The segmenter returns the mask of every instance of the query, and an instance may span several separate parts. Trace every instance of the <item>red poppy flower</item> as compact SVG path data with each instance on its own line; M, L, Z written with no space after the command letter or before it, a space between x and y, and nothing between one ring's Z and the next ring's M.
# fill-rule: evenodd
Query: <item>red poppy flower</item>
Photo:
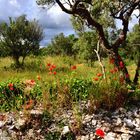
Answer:
M96 78L94 78L95 81L99 81L98 80L97 76Z
M109 64L114 64L115 60L114 58L110 58L109 62L111 63Z
M103 75L102 73L98 73L97 76L99 77Z
M31 78L31 83L35 83L36 82L32 79Z
M50 66L54 69L56 68L56 65L54 65Z
M49 71L52 71L54 69L51 67L50 66Z
M97 129L95 133L96 133L96 135L102 138L104 138L105 134L103 130L99 129Z
M71 69L74 70L77 68L74 64L72 67L71 65Z
M38 74L37 79L40 80L41 80L41 78Z
M46 65L50 67L51 65L51 63L49 63Z
M10 87L10 90L13 91L15 89L12 87Z
M56 71L54 71L53 74L56 75Z
M111 72L110 73L114 74L112 73L114 73L114 69L113 69L109 71Z
M51 75L53 73L51 71L47 74Z
M121 60L119 64L121 69L122 67L123 69L124 65L122 61Z
M8 84L9 87L13 87L13 84L11 83Z
M118 72L118 68L116 66L114 69L114 72Z
M129 78L129 74L126 74L126 78Z

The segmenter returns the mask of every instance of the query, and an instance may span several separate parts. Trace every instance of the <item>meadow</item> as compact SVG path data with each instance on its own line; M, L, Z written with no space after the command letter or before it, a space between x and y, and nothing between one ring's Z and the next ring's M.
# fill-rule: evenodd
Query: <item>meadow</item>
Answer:
M74 60L73 58L67 57L58 56L52 57L45 57L41 56L37 57L33 56L28 56L26 60L24 67L18 69L14 68L14 64L13 60L9 57L3 58L0 59L0 82L1 100L0 102L2 111L8 111L14 109L20 110L24 108L31 109L33 106L41 103L44 108L50 105L65 108L72 108L72 106L80 101L91 101L91 111L95 111L95 106L97 108L114 109L126 105L131 99L131 95L138 100L139 96L139 84L133 94L128 92L134 89L132 86L126 84L120 72L111 64L107 58L102 61L105 66L105 71L106 77L104 80L102 71L98 61L94 62L92 67L87 63L81 60ZM134 75L135 66L136 67L134 63L126 59L126 63L132 79ZM29 105L30 101L32 103ZM130 93L130 97L128 96Z
M104 58L102 62L105 67L105 78L103 77L103 73L100 65L98 61L94 62L93 66L79 59L75 60L73 58L69 57L56 56L52 57L48 56L40 56L36 57L34 56L30 56L26 58L24 67L20 68L15 68L13 60L9 57L4 58L0 58L0 112L17 112L21 111L25 113L29 119L30 110L35 109L43 111L44 124L45 128L53 118L53 116L60 115L60 116L66 111L70 110L74 113L74 118L76 121L76 125L70 127L76 132L82 130L82 114L91 114L102 109L112 111L121 107L129 108L140 99L140 85L135 86L126 84L121 74L116 67L112 64L108 58ZM130 73L130 77L133 79L136 66L132 61L128 60L125 62ZM57 133L52 132L50 133L48 132L45 136L47 140L50 139L58 139ZM65 126L65 124L58 124L60 128Z

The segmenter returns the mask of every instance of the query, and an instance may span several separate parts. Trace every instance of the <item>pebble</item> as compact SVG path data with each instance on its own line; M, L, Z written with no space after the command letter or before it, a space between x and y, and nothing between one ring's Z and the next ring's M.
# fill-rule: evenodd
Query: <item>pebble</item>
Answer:
M136 107L132 109L128 109L120 108L113 112L109 112L102 110L95 114L82 114L81 119L82 117L81 123L83 124L82 131L84 132L83 136L82 133L76 136L76 140L94 140L95 138L95 130L98 129L102 129L105 133L105 135L104 140L130 140L134 137L136 137L140 140L140 135L138 135L140 132L140 107ZM63 114L59 117L54 117L54 119L50 125L49 127L44 128L40 125L39 124L37 128L33 125L34 121L32 119L28 124L32 126L28 128L27 127L23 133L21 128L25 127L27 121L30 121L26 119L28 118L23 117L24 113L23 112L19 112L19 116L15 115L13 114L15 113L6 113L6 119L4 119L0 120L0 140L5 140L18 139L25 140L31 138L29 139L40 140L45 140L45 135L48 131L52 132L57 131L55 130L60 131L62 135L64 135L71 131L70 124L74 123L75 119L73 115L71 110L67 110L67 114ZM32 110L31 109L30 114L36 115L40 115L39 116L43 114L43 111L37 110ZM66 119L65 123L63 127L59 127L57 123L60 118L64 120ZM37 124L39 120L35 120Z

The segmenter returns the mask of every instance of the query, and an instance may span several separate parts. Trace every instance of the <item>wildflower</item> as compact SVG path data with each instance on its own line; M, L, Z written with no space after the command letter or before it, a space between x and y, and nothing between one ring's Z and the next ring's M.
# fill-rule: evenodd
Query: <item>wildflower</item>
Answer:
M75 70L77 68L76 65L74 65L70 67L72 68L70 69Z
M113 69L109 71L111 72L110 73L114 74L112 73L114 73L114 69Z
M53 74L56 75L56 71L54 71Z
M102 73L98 73L97 76L99 77L103 75Z
M119 64L121 69L122 67L123 69L124 65L122 61L121 60Z
M11 91L14 90L13 84L11 83L9 83L8 86Z
M51 71L47 74L51 75L53 73Z
M11 91L15 89L12 87L9 88Z
M41 80L41 78L39 74L37 77L38 80Z
M11 83L8 84L9 87L13 87L13 84Z
M31 87L35 85L36 84L34 80L33 79L31 80L26 80L25 83L27 86L31 86Z
M33 100L29 100L26 105L25 108L26 109L30 109L33 105L34 101L33 103Z
M47 66L50 67L51 65L51 63L47 63Z
M101 129L97 129L95 133L96 133L96 135L102 138L104 138L105 134L103 130Z
M94 78L95 81L99 81L98 80L97 76L96 78Z
M115 60L114 58L110 58L109 62L110 64L114 64Z
M118 68L116 66L114 69L114 72L118 72Z
M127 77L125 78L129 78L129 74L124 75Z
M54 69L56 68L56 65L53 65L51 66L53 70Z
M51 67L50 66L49 71L52 71L54 69Z

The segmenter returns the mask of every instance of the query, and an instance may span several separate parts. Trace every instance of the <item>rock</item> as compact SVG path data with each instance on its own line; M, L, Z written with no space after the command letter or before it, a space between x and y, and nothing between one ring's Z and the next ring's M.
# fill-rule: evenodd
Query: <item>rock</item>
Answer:
M3 130L0 130L0 140L11 140L11 138L9 136L8 132L5 130L1 131Z
M91 123L94 127L97 123L97 120L92 119Z
M140 128L136 128L136 131L140 132Z
M42 111L38 110L31 110L30 113L32 115L42 115L44 113Z
M136 128L135 127L135 126L131 120L129 119L124 118L124 123L125 121L126 126L132 129Z
M20 118L16 121L15 126L18 130L19 130L25 126L26 121L23 119Z
M28 134L29 137L33 137L34 136L33 129L29 129Z
M122 134L121 137L122 140L129 140L131 136L132 135L126 134Z
M110 132L106 134L104 138L104 140L116 140L116 134L111 132Z
M62 135L64 135L69 132L70 132L70 130L68 126L64 126L63 128Z
M1 121L0 122L0 128L2 128L5 124L7 122Z
M115 125L118 126L122 126L122 124L123 124L121 119L119 118L117 118L116 123Z
M132 134L134 132L127 130L129 129L123 126L121 127L116 127L112 130L115 132L119 133Z

